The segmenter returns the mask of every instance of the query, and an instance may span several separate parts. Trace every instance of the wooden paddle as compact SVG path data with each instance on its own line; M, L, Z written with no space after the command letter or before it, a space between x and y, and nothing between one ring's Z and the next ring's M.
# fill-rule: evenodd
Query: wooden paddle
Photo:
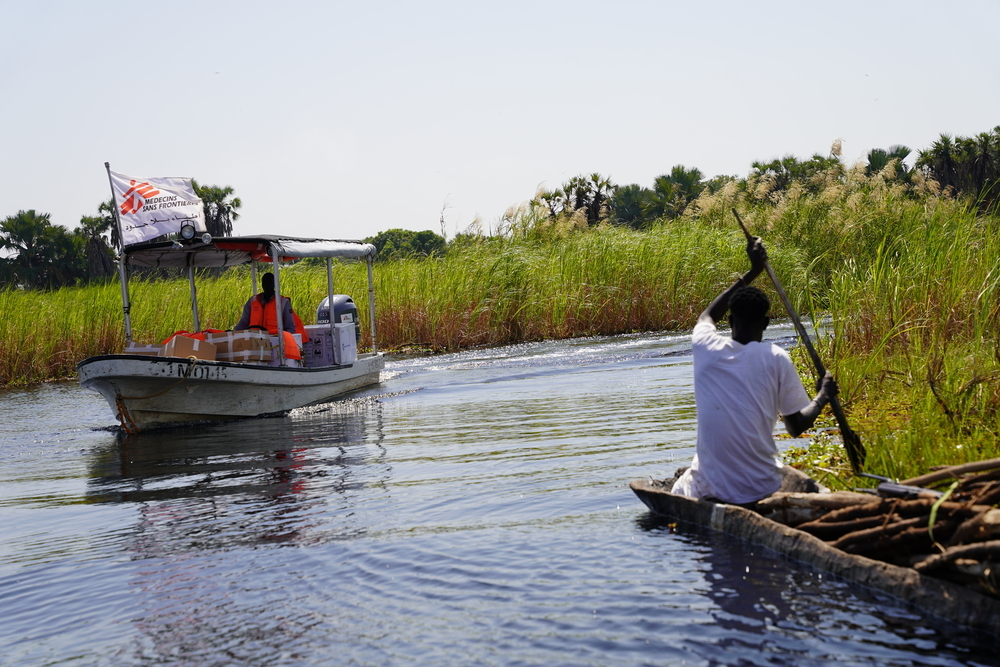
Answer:
M845 415L836 396L831 396L829 402L837 422L853 472L858 475L862 470L866 454L866 450L862 444L860 438L849 426ZM764 267L771 280L812 360L820 379L826 374L825 368L813 346L806 330L793 307L769 263L765 260ZM747 229L735 208L732 211L749 241L754 238Z

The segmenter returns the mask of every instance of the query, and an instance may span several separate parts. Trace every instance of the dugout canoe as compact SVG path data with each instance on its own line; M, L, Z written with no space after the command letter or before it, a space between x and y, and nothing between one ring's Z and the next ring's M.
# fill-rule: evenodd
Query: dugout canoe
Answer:
M1000 627L1000 600L951 582L921 574L914 570L847 553L830 546L812 535L764 517L754 511L738 506L699 500L673 494L668 491L670 482L648 479L631 481L630 488L652 512L684 522L708 527L766 547L825 572L891 595L914 607L942 618L995 635Z

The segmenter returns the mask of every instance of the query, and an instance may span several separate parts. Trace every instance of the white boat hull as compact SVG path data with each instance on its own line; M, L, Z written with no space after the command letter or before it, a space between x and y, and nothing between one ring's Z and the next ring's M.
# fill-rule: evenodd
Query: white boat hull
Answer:
M360 355L352 365L315 368L278 367L166 357L131 355L107 355L88 358L77 365L81 385L103 394L127 433L193 422L230 420L284 412L296 408L325 402L344 394L379 382L385 359L381 354Z

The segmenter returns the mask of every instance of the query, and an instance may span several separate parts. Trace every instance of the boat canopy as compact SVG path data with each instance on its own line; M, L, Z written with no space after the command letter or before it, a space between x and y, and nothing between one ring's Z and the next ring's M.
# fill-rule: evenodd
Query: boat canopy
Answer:
M199 268L235 266L255 261L272 261L272 256L276 254L282 261L303 258L331 258L373 260L377 249L371 244L355 241L292 237L273 235L239 237L224 237L213 239L208 243L197 240L191 242L171 241L148 242L127 246L124 251L127 265L135 267L194 267Z

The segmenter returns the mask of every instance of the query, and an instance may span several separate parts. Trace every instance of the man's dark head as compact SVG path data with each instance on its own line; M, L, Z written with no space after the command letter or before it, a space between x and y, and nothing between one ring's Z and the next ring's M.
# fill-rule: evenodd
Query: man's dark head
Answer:
M269 293L274 292L274 277L272 273L265 273L261 278L262 291Z
M744 286L735 291L730 299L729 308L733 319L748 326L758 325L762 323L766 327L768 320L768 314L771 302L763 291L753 286Z

